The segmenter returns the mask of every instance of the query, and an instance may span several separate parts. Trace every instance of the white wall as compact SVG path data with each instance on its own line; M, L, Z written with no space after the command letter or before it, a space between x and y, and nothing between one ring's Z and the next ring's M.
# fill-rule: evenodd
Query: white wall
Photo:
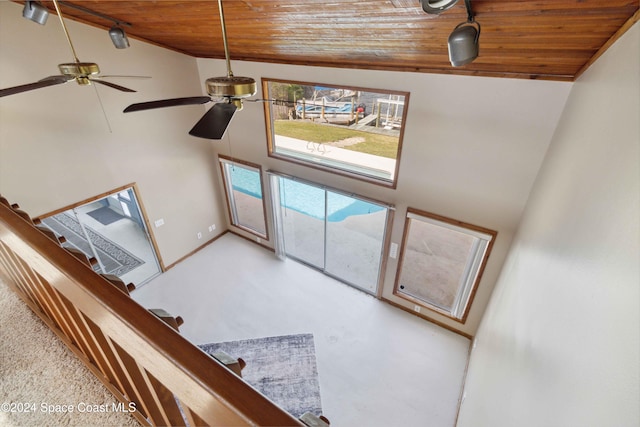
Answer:
M476 337L477 346L472 353L458 426L640 426L640 380L639 376L640 318L640 24L636 24L601 57L575 84L526 209L526 213Z
M217 176L212 166L214 159L210 141L193 138L187 135L185 126L197 120L205 111L204 107L196 106L126 114L121 111L131 103L157 99L201 94L202 88L195 59L131 39L130 49L115 50L106 31L67 20L67 25L80 60L97 62L103 74L152 75L151 79L112 79L111 81L139 90L135 94L124 93L101 86L97 88L102 99L112 130L110 134L93 87L82 87L73 82L0 99L0 193L35 217L133 182L137 183L143 203L151 221L163 217L165 225L153 230L165 265L169 265L215 236L207 231L210 224L219 224L217 233L226 229L222 200L219 196ZM0 4L0 88L33 82L50 75L59 74L57 64L72 61L71 53L56 15L51 14L46 25L42 26L22 18L22 5L2 0ZM199 230L205 235L201 241L195 237Z
M235 74L259 78L266 77L407 91L411 93L397 189L386 188L267 157L263 106L248 102L232 121L229 140L214 142L188 136L187 132L205 111L204 107L195 106L122 114L122 108L133 102L201 94L205 78L227 74L224 61L195 59L133 40L130 50L116 50L104 31L69 21L69 28L81 60L98 62L105 74L152 75L150 80L116 80L140 91L132 95L99 87L113 133L109 133L92 87L80 87L72 83L0 99L0 192L35 216L136 181L151 222L162 217L166 225L153 230L166 266L189 253L214 235L206 228L216 222L218 233L226 229L226 212L213 153L221 153L396 205L397 210L392 231L392 242L400 243L406 207L410 206L499 231L498 237L470 313L465 325L423 310L423 314L473 336L500 271L535 178L554 131L570 89L571 83L444 75L322 68L232 61ZM0 88L21 84L57 73L57 64L72 60L57 18L52 15L44 27L21 18L21 5L0 1ZM398 262L391 258L387 264L383 296L412 310L411 304L391 294ZM205 234L204 240L196 240L198 230Z
M215 151L259 164L265 169L273 169L379 200L395 204L397 209L393 225L392 242L401 242L405 212L408 206L496 230L499 234L466 324L462 325L443 316L423 310L426 315L465 333L473 335L500 270L536 175L554 131L570 89L571 83L410 73L339 69L231 61L236 76L249 76L259 81L265 77L311 82L396 90L411 92L397 188L390 189L268 157L263 107L259 104L245 103L244 110L236 114L228 132L231 139L214 143ZM411 310L414 306L392 294L398 260L389 259L384 284L384 297ZM202 79L226 74L224 60L198 59Z

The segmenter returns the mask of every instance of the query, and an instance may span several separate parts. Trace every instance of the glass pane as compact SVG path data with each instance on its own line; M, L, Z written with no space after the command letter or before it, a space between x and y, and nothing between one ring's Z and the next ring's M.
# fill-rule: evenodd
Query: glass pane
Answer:
M263 201L261 177L259 171L243 167L233 164L226 164L227 175L231 182L231 192L233 200L229 202L232 210L232 222L236 225L244 227L254 231L261 236L266 236L266 226Z
M285 250L288 256L291 256L318 268L324 268L324 252L325 230L324 224L325 214L325 193L324 189L302 183L285 178L280 178L280 200L282 211Z
M266 108L269 133L269 155L298 162L302 162L344 173L357 178L372 179L387 185L393 185L396 179L397 165L401 148L402 131L408 103L409 93L352 87L330 86L320 84L285 81L265 80L262 87L266 98L284 101L268 104Z
M43 223L57 234L65 237L68 241L63 245L74 247L82 251L89 257L94 257L99 261L93 268L98 272L116 275L126 283L134 283L137 287L145 283L160 272L160 267L145 227L133 190L129 189L126 197L112 195L43 219Z
M474 236L432 223L408 218L409 224L403 254L402 265L399 282L400 292L406 294L442 309L451 312L452 308L461 285L465 281L467 274L474 273L466 271L468 260L473 259L475 244L479 239Z
M384 207L352 197L328 191L327 195L326 272L340 279L371 293L375 293L377 288L383 242L386 223L387 211Z

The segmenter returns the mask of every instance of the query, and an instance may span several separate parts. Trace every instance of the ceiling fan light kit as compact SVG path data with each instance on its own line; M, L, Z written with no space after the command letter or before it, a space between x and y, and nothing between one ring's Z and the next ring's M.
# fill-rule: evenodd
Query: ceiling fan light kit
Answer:
M23 17L37 23L41 25L45 24L48 18L49 14L48 10L40 4L34 1L26 1L23 10Z

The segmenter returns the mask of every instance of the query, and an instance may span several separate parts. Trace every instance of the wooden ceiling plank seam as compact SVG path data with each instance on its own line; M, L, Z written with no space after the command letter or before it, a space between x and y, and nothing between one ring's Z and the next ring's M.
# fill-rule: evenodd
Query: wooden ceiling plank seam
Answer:
M550 0L524 1L474 0L473 7L482 28L479 57L466 67L454 68L449 66L446 39L457 24L466 20L466 11L463 3L440 15L428 15L421 10L418 0L331 0L318 7L317 0L251 0L247 1L224 0L231 59L339 67L396 70L416 70L451 74L486 73L497 76L517 75L521 78L537 78L566 80L568 75L577 78L623 33L638 20L639 0ZM160 0L148 1L114 0L64 0L132 24L127 30L128 37L192 56L206 58L224 58L217 3L213 0ZM102 29L110 29L111 22L62 5L63 17ZM52 9L52 0L42 0L43 4Z

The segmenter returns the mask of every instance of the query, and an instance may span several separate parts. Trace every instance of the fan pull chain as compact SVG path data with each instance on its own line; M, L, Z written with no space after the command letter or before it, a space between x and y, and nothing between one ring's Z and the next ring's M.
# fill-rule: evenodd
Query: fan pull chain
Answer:
M108 117L98 90L96 85L91 85L93 86L101 108L109 131L109 133L113 133L112 130Z
M236 160L235 159L232 153L231 134L230 130L228 129L226 133L227 133L227 138L228 146L229 156L232 160Z

